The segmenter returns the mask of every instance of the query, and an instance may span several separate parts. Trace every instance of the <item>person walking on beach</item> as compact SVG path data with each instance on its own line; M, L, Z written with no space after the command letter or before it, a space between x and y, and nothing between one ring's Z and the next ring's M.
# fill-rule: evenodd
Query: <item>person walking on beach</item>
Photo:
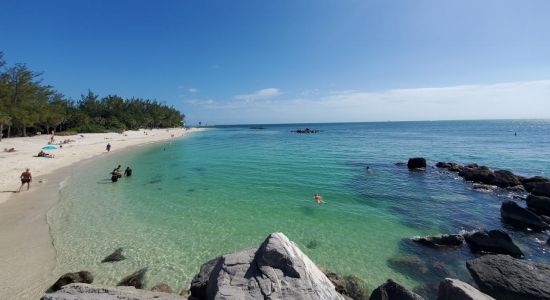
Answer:
M109 142L106 147L106 151L109 152L110 152L111 148L111 144Z
M27 168L21 175L20 177L21 181L21 185L18 191L19 192L20 192L22 188L26 183L27 185L27 190L31 189L30 188L30 184L32 180L32 176L29 169Z

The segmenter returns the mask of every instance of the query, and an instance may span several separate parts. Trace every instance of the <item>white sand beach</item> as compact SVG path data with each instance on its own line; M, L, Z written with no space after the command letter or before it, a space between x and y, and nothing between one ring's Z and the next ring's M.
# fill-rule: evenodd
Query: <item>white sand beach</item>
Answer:
M38 299L48 286L56 280L56 274L51 273L55 265L55 250L53 246L46 217L47 212L58 201L59 182L73 172L77 163L110 154L105 149L108 142L112 145L111 152L119 152L129 147L179 138L200 129L178 129L128 131L123 134L113 133L86 134L70 136L57 136L55 141L74 140L60 149L45 152L55 155L55 158L34 157L51 140L49 135L36 136L27 138L18 138L4 139L0 144L1 148L16 148L15 152L0 152L0 264L2 268L0 275L0 299ZM13 193L21 186L19 177L25 168L29 168L33 177L30 191L26 191L26 187L19 193Z

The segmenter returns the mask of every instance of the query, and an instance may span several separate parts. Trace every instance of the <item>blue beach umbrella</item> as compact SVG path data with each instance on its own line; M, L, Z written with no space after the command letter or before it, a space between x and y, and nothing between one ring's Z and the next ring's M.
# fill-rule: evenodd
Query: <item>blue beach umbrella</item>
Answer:
M58 148L58 146L52 145L48 145L41 148L44 150L57 150Z

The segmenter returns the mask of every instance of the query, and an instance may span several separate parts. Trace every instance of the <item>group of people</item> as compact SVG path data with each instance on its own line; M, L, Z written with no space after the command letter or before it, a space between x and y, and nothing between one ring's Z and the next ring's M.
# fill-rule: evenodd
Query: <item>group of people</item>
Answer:
M45 152L42 149L37 155L37 157L53 158L56 157L52 154L49 154Z
M111 175L111 181L113 182L117 182L119 178L123 177L123 173L121 171L121 165L119 165L110 173ZM125 169L124 174L124 176L128 177L132 176L132 173L133 171L129 166Z

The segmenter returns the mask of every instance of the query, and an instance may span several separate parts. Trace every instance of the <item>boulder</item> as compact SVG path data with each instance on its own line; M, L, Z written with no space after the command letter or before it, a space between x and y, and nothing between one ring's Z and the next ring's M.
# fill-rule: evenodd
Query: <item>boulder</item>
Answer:
M550 197L538 196L533 195L529 195L526 199L527 207L531 210L539 214L544 215L550 216Z
M468 244L473 252L477 252L485 254L489 253L494 254L507 254L519 258L523 257L523 253L514 243L510 237L507 233L501 230L492 230L490 231L480 231L470 234L465 234L465 239Z
M448 170L452 172L460 172L460 171L462 168L463 167L455 163L451 163L451 165Z
M111 254L106 257L101 261L102 263L109 262L115 262L120 261L126 259L126 257L122 254L123 248L118 248Z
M509 300L546 299L550 299L550 265L546 264L536 263L511 257L507 255L486 255L466 263L467 268L481 291L497 299Z
M550 197L550 182L539 182L538 184L537 182L532 190L532 194L539 196L541 196Z
M139 270L128 276L122 279L117 285L118 286L132 286L138 289L143 289L144 285L144 279L147 268L142 268L144 269Z
M333 272L327 271L322 271L327 277L334 285L337 292L354 300L363 300L369 299L370 292L369 292L365 282L357 277L353 275L349 275L342 278L342 277L337 274Z
M491 170L484 166L480 167L470 167L466 166L460 170L459 175L465 179L465 180L479 183L490 184L495 181L495 175Z
M436 167L439 168L449 169L451 167L451 163L443 162L438 162L437 164L436 162Z
M91 273L87 271L79 271L81 272L67 273L63 275L51 286L50 290L52 291L56 291L60 290L63 286L73 283L92 283L94 279Z
M373 291L369 299L372 300L423 300L423 298L417 294L407 289L388 278L388 281L377 288Z
M456 279L446 278L439 284L438 300L494 300L494 298L481 292L475 288L468 284Z
M156 300L160 299L167 300L179 300L188 299L174 294L161 293L135 289L134 287L116 287L98 286L80 283L75 284L70 284L65 286L57 292L46 294L40 300Z
M535 187L540 183L543 183L550 182L550 179L545 177L540 176L536 176L534 177L527 178L523 178L522 177L521 182L525 188L528 192L532 192Z
M202 266L200 271L191 282L191 296L201 299L287 299L345 299L342 295L337 292L333 284L301 250L282 233L273 233L257 248L247 249L215 259Z
M172 289L167 284L163 283L160 283L151 288L151 291L155 292L172 293L173 293Z
M510 171L506 170L498 170L493 172L494 178L492 182L489 184L495 185L502 188L506 188L510 187L521 186L522 184L518 177Z
M407 167L410 169L425 169L426 167L426 160L425 158L417 157L415 158L411 158L408 160Z
M514 226L521 228L528 228L532 229L536 231L540 231L549 228L548 224L543 221L541 217L538 216L534 213L526 209L519 206L519 205L512 201L507 200L502 203L500 211L501 211L501 216L504 221Z
M456 247L462 246L464 242L464 237L461 235L444 235L440 236L428 237L413 238L412 240L417 243L433 248L437 248Z

